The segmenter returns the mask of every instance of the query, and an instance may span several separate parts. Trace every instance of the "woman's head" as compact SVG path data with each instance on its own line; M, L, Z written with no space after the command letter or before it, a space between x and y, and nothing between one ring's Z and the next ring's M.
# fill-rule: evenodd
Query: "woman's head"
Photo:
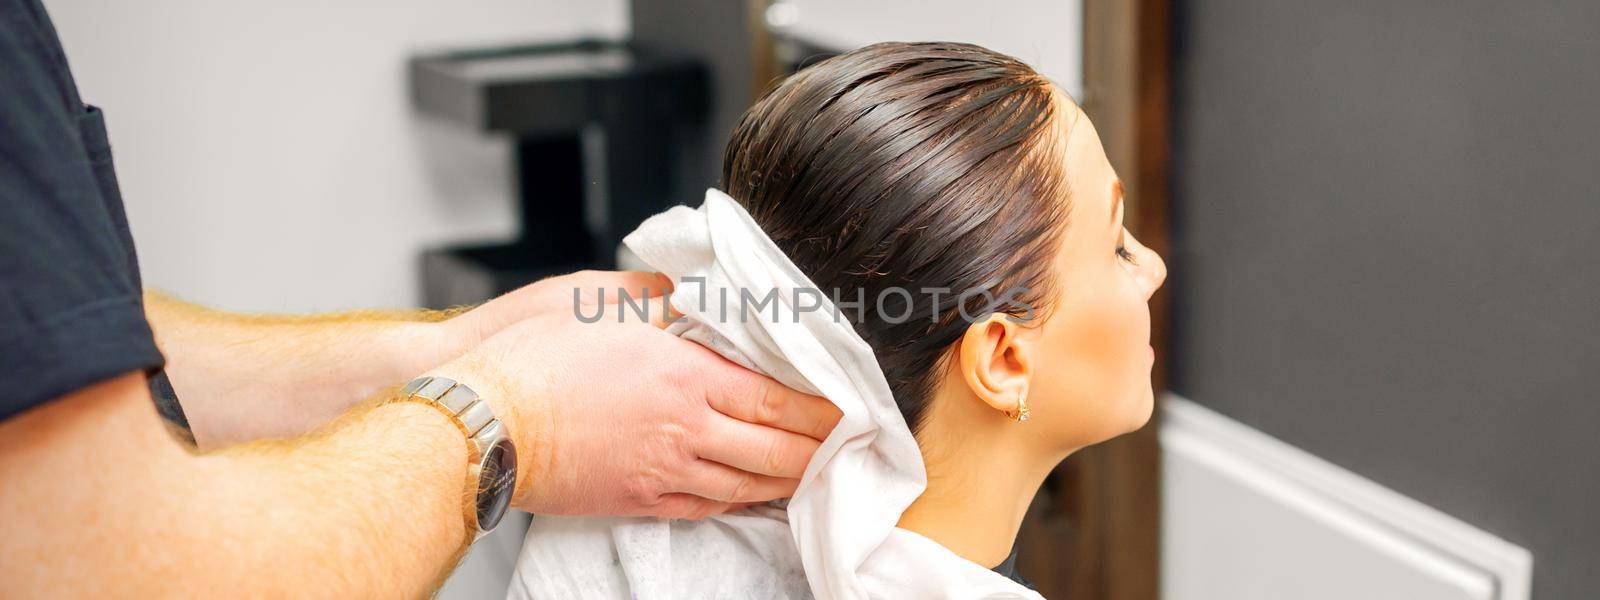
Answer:
M1143 424L1149 410L1148 312L1143 302L1160 282L1160 259L1126 238L1138 267L1117 254L1123 231L1112 204L1120 188L1089 123L1076 106L1046 79L1015 59L971 45L947 43L872 45L814 65L783 82L748 111L732 137L724 160L723 185L728 194L743 203L772 239L821 289L849 302L863 298L866 310L844 312L875 352L907 422L920 432L936 420L999 423L1025 394L1041 440L1068 445L1092 443Z

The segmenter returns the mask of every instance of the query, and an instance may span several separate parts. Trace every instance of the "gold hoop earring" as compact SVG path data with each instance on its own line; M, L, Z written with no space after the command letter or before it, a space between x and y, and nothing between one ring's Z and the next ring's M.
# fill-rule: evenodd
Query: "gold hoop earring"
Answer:
M1026 394L1024 391L1018 398L1016 410L1007 413L1008 417L1013 419L1020 423L1028 420L1030 416L1030 411L1026 399Z

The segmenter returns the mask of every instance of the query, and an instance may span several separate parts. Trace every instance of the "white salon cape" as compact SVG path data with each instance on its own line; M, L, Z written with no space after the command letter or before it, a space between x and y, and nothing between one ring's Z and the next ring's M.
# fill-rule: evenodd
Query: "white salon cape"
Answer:
M1041 598L1038 594L1000 574L962 558L921 535L895 527L900 515L927 486L922 458L869 345L832 308L829 291L819 292L734 200L712 188L700 208L676 207L649 219L624 239L627 247L653 269L669 275L677 286L669 301L685 318L668 329L798 390L829 398L844 416L810 462L788 508L773 504L698 521L534 516L508 594L512 598L919 598Z

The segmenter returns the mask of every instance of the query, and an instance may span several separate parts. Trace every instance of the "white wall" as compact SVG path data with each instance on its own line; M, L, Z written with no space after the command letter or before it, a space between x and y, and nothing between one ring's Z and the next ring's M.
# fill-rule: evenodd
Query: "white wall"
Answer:
M1014 0L1006 2L976 2L969 0L788 0L788 16L793 19L792 32L838 48L851 48L879 41L952 41L973 43L1014 56L1030 65L1075 97L1079 97L1082 87L1082 7L1080 0Z
M513 230L509 146L506 140L473 135L413 113L406 88L405 58L420 49L571 37L586 33L625 37L629 22L623 0L483 0L474 2L355 0L332 1L46 0L84 98L106 112L119 177L147 283L189 299L238 310L297 311L372 306L409 306L418 302L417 259L420 249L448 241L510 236Z

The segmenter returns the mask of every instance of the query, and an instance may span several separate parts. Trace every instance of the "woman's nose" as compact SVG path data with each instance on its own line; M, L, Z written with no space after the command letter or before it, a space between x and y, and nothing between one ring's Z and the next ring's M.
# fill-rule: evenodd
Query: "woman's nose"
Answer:
M1161 256L1149 248L1143 248L1145 257L1141 258L1141 267L1148 263L1144 295L1147 302L1151 297L1163 284L1167 275L1167 267Z
M1132 246L1131 250L1134 254L1137 267L1135 277L1142 290L1147 301L1163 284L1167 275L1167 268L1161 256L1131 236L1126 236L1126 243Z

